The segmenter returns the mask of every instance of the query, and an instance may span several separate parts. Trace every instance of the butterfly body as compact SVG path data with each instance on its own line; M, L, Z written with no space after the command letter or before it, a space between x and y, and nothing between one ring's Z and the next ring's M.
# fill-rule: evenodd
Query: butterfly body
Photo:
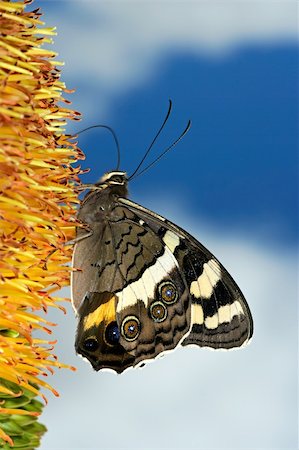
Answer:
M228 273L214 256L194 238L185 231L161 216L127 199L127 177L125 172L115 171L104 175L83 200L78 213L78 218L86 227L78 229L72 265L76 269L72 274L72 302L79 318L75 347L77 352L89 360L95 370L108 368L120 373L129 367L138 366L180 345L195 344L204 347L229 349L241 346L249 340L254 329L249 308L241 291Z

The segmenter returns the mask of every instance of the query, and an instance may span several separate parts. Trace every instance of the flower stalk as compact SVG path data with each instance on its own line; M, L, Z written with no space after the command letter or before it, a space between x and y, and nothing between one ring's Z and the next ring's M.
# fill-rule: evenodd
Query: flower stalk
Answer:
M61 301L66 300L57 295L56 291L69 284L70 272L71 247L64 244L75 236L77 195L74 188L79 181L80 167L74 168L73 164L84 157L74 141L63 132L68 120L77 120L80 114L68 108L69 101L64 98L64 93L70 93L60 79L59 63L54 60L56 53L43 47L52 42L50 36L55 34L55 28L46 28L41 20L39 10L27 11L28 1L0 0L0 234L0 448L31 449L38 447L40 437L46 429L35 420L41 411L41 403L34 397L38 395L45 399L39 388L49 389L55 395L59 395L43 378L56 368L69 367L59 362L53 352L55 341L33 337L37 330L51 335L52 323L42 316L50 306L64 311Z

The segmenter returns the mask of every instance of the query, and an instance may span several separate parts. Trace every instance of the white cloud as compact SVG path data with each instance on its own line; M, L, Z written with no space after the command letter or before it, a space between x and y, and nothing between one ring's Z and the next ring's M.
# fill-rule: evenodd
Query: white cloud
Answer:
M244 44L260 44L298 39L297 20L297 1L274 2L270 1L183 1L179 2L165 1L82 1L51 2L50 9L47 2L40 2L44 8L47 25L56 24L59 36L55 39L55 45L66 64L63 74L69 85L77 86L79 82L87 87L94 83L100 90L101 107L105 109L110 103L118 92L145 81L160 70L161 64L167 56L179 51L197 54L203 53L222 57ZM86 109L99 108L97 103L86 95ZM84 111L84 106L80 98L80 109Z
M173 449L292 448L296 448L296 359L297 351L296 284L296 257L277 248L268 249L240 237L210 231L208 226L196 225L178 211L169 211L171 217L198 237L211 249L233 275L245 294L252 310L255 326L254 339L247 348L230 352L214 352L206 349L184 348L172 353L140 370L130 371L120 376L109 373L95 373L89 364L74 355L74 336L76 323L71 308L67 317L54 311L48 319L59 321L59 327L54 330L59 341L58 348L60 359L77 366L77 373L61 370L50 380L61 393L61 399L51 399L42 418L49 430L43 439L42 450L69 449ZM158 212L166 212L156 204Z

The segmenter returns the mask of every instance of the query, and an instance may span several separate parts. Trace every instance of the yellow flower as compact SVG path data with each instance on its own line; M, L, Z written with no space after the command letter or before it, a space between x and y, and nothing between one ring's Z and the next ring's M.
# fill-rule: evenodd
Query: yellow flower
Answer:
M63 244L75 236L75 208L78 201L74 187L78 181L79 167L72 166L78 159L83 159L83 155L72 140L63 132L67 119L78 119L79 114L65 107L69 102L61 96L66 90L57 68L58 62L53 60L57 54L42 47L52 41L48 36L55 34L54 28L43 28L39 10L25 12L25 2L0 1L0 231L0 440L0 448L6 442L14 444L5 425L8 414L15 418L19 415L35 416L41 411L37 403L32 403L37 409L25 407L20 399L29 398L31 393L40 395L38 387L44 387L59 395L42 377L48 372L52 373L54 367L68 367L58 361L52 353L54 342L33 338L33 332L39 329L51 334L52 323L36 314L42 310L46 312L49 306L64 309L60 304L63 299L55 295L55 291L69 284L71 248Z

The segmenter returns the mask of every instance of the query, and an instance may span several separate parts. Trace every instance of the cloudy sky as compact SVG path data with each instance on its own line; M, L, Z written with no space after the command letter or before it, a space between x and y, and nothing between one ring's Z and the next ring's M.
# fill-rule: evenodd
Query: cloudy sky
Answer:
M181 349L146 367L117 376L110 373L94 373L90 366L74 354L75 319L71 307L67 316L52 312L49 319L58 323L53 336L59 340L57 348L60 359L77 367L77 372L59 371L50 381L61 393L60 399L50 398L42 418L49 430L43 440L42 449L248 449L297 448L297 324L296 287L297 204L296 200L297 170L296 150L298 55L297 1L180 1L38 1L34 4L43 8L45 24L58 27L55 47L64 63L63 78L69 88L77 89L72 97L74 108L83 112L82 122L70 125L69 131L74 132L94 124L107 124L115 129L121 145L122 169L132 173L162 122L167 111L169 98L173 99L173 112L153 152L152 159L177 138L190 118L192 122L191 132L167 156L130 186L130 195L136 201L168 217L193 234L218 257L240 285L252 310L255 326L254 338L246 349L229 352L214 352L203 349ZM94 130L81 135L79 144L87 156L83 166L92 168L82 181L94 182L106 171L116 167L116 150L110 135L101 130Z

